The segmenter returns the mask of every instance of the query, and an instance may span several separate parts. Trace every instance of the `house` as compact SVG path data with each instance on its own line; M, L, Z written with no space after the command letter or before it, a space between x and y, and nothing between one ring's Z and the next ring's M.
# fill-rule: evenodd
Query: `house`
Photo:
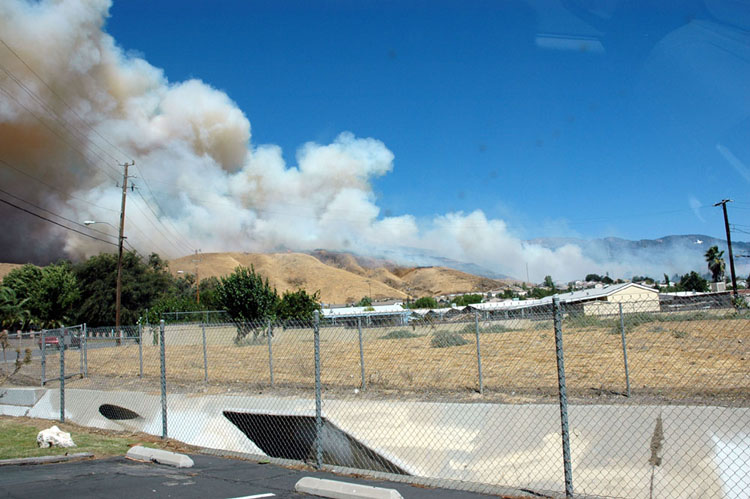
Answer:
M653 288L630 282L605 286L555 295L559 298L561 303L565 303L567 310L571 311L577 309L581 310L584 315L610 315L619 314L621 304L623 313L654 312L660 311L659 292ZM546 297L540 301L552 304L552 297Z
M634 283L622 283L554 295L565 305L566 312L578 312L587 315L610 315L619 314L620 304L624 313L647 312L655 312L660 311L660 305L659 294L655 289ZM473 309L483 312L485 317L522 318L549 314L553 296L540 299L528 300L511 300L495 303L483 303L470 305Z
M407 324L411 311L403 307L400 301L390 305L376 305L365 307L350 307L328 308L322 309L322 317L334 325L338 324L352 326L356 326L359 322L364 326L378 325Z

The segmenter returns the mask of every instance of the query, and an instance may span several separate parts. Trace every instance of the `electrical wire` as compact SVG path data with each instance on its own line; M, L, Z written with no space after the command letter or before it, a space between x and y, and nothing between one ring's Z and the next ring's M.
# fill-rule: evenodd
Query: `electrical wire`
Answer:
M118 246L118 244L90 235L70 227L68 227L62 224L35 213L8 201L0 198L0 202L4 203L24 212L58 226L92 239L97 240L116 247Z
M116 237L96 229L85 225L53 212L6 191L0 188L0 192L17 200L27 204L37 209L50 214L54 216L62 219L79 226L83 227L91 231L96 232L105 236L110 237Z
M4 88L0 87L0 91L2 92L22 107L41 123L46 128L63 142L80 155L84 160L87 163L91 166L104 172L108 177L118 183L118 179L114 177L105 170L91 162L86 155L86 154L72 144L64 137L56 131L36 114L18 100Z
M84 199L74 196L34 176L0 158L0 163L13 170L51 189L64 194L66 197L80 201L88 205L96 207L103 210L119 213L119 211L101 206Z
M135 191L141 199L146 206L154 216L158 223L161 224L164 229L171 233L179 239L183 239L179 243L182 244L183 248L187 248L191 253L194 252L194 249L190 243L180 235L178 230L170 223L174 230L169 230L158 215L153 209L144 197L141 192L139 188L135 187ZM157 201L157 205L161 210L161 207ZM168 217L166 221L169 221Z
M105 142L128 158L129 155L105 137L83 119L36 71L6 42L0 38L0 42L69 110L87 127ZM40 105L44 109L48 111L48 113L55 114L64 127L67 124L74 126L53 110L48 107L41 97L26 86L23 82L4 66L0 65L0 69L6 72L10 78ZM167 220L172 228L170 231L192 252L192 246L179 232L167 218ZM152 198L161 211L165 211L159 204L151 189L141 171L136 165L144 184L151 194ZM139 193L139 194L157 221L166 229L167 228L145 198ZM119 161L99 145L92 143L102 152L117 162ZM76 131L84 137L84 139L88 139L81 131L74 127ZM101 159L101 155L95 154ZM25 108L30 112L29 108Z
M0 42L40 81L44 84L45 87L77 117L87 127L109 145L120 152L125 158L129 157L129 155L98 132L95 128L90 125L56 92L22 57L7 43L0 37Z
M159 228L152 222L150 217L141 209L139 205L134 202L133 201L132 206L141 213L146 221L148 221L156 232L156 233L160 233ZM163 240L170 244L179 253L183 252L185 248L181 248L169 239L164 237ZM164 248L158 245L151 241L154 246L161 250L163 254L167 254L172 253L163 251Z
M107 160L101 156L98 152L93 151L93 147L95 147L104 154L110 157L116 163L118 163L118 159L89 139L89 137L76 127L74 124L67 120L59 113L48 105L42 97L32 90L9 70L0 63L0 69L8 75L11 79L54 120L63 128L72 133L74 138L79 140L85 148L92 148L92 152L96 156L106 164Z

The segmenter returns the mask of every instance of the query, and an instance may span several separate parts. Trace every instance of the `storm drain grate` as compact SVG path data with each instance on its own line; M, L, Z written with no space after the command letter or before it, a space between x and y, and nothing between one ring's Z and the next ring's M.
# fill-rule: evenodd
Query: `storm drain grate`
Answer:
M99 407L99 413L106 418L110 420L131 420L141 418L139 414L126 408L110 404L104 404Z
M314 461L316 439L315 418L311 416L258 414L224 411L223 415L239 429L266 454L271 457L303 461ZM324 418L321 436L324 464L407 475L406 471L375 451L368 447Z

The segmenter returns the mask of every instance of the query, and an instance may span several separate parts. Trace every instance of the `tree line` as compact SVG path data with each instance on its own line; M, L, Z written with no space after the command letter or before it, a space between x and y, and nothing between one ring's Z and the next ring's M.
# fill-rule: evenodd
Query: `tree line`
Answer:
M225 310L234 321L254 321L270 318L284 320L294 319L307 320L312 318L313 310L320 310L319 291L309 295L305 290L287 291L280 295L251 268L238 267L231 275L221 278L211 277L197 281L193 274L174 277L169 271L168 263L154 252L145 259L133 252L123 254L121 304L121 322L124 326L142 321L157 322L164 312L211 310ZM13 270L4 277L0 289L0 324L3 328L38 329L85 323L92 327L113 325L115 320L117 256L110 254L100 254L78 263L62 261L43 267L27 264Z

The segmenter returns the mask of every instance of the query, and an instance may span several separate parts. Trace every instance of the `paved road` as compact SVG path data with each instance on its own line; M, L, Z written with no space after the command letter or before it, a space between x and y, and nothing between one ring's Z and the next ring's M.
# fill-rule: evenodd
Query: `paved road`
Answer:
M148 497L158 498L166 497L218 499L259 497L288 498L312 497L294 492L294 485L302 477L309 476L397 489L405 499L449 498L470 499L485 499L490 496L474 493L441 489L432 489L390 482L362 480L325 473L294 470L271 464L258 464L254 462L199 455L192 457L196 465L185 470L154 464L135 462L121 457L98 460L43 465L5 466L0 469L0 498L89 498L100 497L129 499Z

